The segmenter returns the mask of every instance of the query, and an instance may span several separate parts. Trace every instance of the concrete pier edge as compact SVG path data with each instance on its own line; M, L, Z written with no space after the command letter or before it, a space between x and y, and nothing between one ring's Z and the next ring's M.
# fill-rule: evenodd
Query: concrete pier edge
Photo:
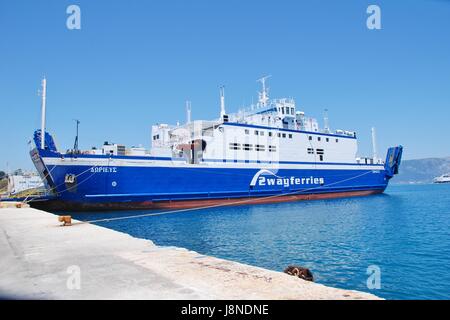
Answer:
M175 299L179 300L190 299L244 299L312 299L316 300L381 299L373 294L356 291L333 288L299 279L283 273L204 255L183 248L155 246L151 241L135 238L129 235L96 225L83 223L74 220L71 227L62 227L55 214L30 208L17 208L13 205L0 203L0 294L2 298L25 299Z

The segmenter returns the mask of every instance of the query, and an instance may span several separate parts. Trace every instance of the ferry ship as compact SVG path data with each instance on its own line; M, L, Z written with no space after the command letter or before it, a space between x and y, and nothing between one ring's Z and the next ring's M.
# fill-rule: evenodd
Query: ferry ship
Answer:
M317 119L305 115L292 98L270 99L265 77L258 80L262 86L257 103L234 113L226 113L224 88L220 87L220 116L214 120L191 120L191 105L187 102L185 123L176 125L162 124L153 125L151 129L151 150L140 147L127 147L121 144L105 142L102 147L79 151L76 137L74 148L65 152L58 151L52 134L45 131L46 79L42 80L42 115L41 128L34 132L34 147L30 152L31 158L47 188L48 194L46 201L38 201L35 205L44 205L49 209L91 210L191 208L213 206L265 203L368 195L382 193L393 176L399 172L403 146L388 148L385 162L376 156L375 132L372 128L374 153L372 157L357 157L358 145L356 132L344 130L330 130L326 116L323 128L319 127Z

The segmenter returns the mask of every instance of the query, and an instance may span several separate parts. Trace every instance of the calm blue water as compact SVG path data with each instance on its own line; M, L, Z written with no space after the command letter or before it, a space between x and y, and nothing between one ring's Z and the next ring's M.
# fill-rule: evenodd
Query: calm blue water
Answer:
M390 186L385 194L367 197L278 204L229 207L134 219L99 223L99 225L130 234L136 237L150 239L159 245L184 247L201 253L280 271L290 264L298 264L311 269L318 283L344 288L366 291L388 299L450 299L450 185L421 185L417 186ZM366 283L367 277L366 271L369 264L381 267L381 289L368 290ZM136 214L136 211L116 213L72 214L76 219L85 220Z

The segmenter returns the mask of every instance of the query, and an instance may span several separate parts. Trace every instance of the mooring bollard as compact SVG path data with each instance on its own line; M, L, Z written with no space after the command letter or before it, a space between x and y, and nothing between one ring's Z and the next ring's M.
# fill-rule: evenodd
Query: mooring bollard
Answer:
M71 226L72 224L71 220L71 216L59 216L58 219L58 221L63 223L62 227L63 226Z
M307 268L306 268L299 266L288 266L284 271L284 273L301 278L302 279L308 281L314 281L314 278L312 272Z

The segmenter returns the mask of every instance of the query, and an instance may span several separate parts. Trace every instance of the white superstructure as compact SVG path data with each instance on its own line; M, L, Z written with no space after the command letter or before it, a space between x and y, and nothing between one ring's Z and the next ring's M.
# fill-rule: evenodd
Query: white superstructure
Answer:
M226 162L301 162L312 163L316 162L329 163L364 164L383 164L382 160L376 158L376 148L374 144L374 157L357 158L357 140L355 132L346 130L336 130L332 132L328 124L328 117L325 113L325 124L324 129L320 129L317 119L306 116L302 110L298 110L294 98L270 99L266 82L267 76L259 80L262 84L262 90L259 94L258 103L247 108L231 114L225 114L225 98L223 86L220 90L220 118L212 121L205 121L201 120L193 121L188 116L188 122L183 125L171 126L167 124L153 125L151 137L152 143L151 155L178 158L187 158L189 162L193 164L205 161ZM375 145L375 134L373 128L373 142Z

